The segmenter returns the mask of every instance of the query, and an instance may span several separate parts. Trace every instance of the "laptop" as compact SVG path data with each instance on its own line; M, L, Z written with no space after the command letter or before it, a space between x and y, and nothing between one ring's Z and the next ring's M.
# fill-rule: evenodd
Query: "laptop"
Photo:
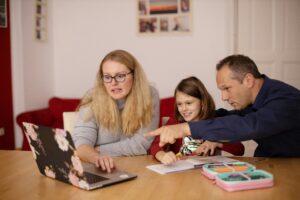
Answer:
M98 168L93 164L82 162L76 154L76 149L70 133L64 129L45 127L47 126L36 125L31 123L23 122L23 126L26 137L30 145L31 149L39 170L42 175L61 181L86 190L90 190L134 179L138 176L136 175L114 169L112 173L107 173Z

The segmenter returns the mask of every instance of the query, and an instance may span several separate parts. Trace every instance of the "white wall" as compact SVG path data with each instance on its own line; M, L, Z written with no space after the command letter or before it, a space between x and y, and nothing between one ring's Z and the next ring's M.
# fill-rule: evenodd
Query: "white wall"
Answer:
M49 38L48 42L41 43L36 41L34 36L35 10L35 0L10 0L11 26L11 44L12 50L13 94L13 101L14 119L20 113L26 111L35 109L45 107L48 102L49 97L54 96L53 73L53 44L51 36L52 26L52 15L49 9ZM23 137L20 129L15 122L15 143L17 148L21 147ZM53 1L49 1L49 8L51 9L52 2Z
M17 33L13 33L12 43L13 49L13 76L22 77L14 81L14 109L15 115L25 110L35 109L47 106L48 100L51 96L68 97L81 97L93 85L100 60L110 51L116 49L125 49L135 55L144 68L150 82L158 88L161 97L172 96L175 86L181 79L191 75L199 77L204 83L215 99L218 106L222 105L215 81L215 64L224 57L232 53L233 39L233 0L193 0L193 34L185 36L137 36L136 26L137 22L136 0L48 0L48 42L40 43L34 40L34 0L11 0L12 13L20 10L20 14L14 13L12 24ZM19 147L22 140L19 128L16 127L16 143ZM20 53L17 48L23 48Z
M51 36L52 25L51 21L52 17L50 10L48 14L49 21L48 26L49 30L49 40L46 42L39 42L35 40L34 23L35 25L35 0L26 0L21 2L21 8L22 12L20 14L22 24L21 25L22 34L21 38L22 58L23 70L24 98L25 107L24 110L35 109L40 107L46 105L47 102L50 96L54 95L53 78L53 42ZM49 1L49 8L51 8L51 1Z
M136 0L114 0L106 1L92 0L88 1L76 0L69 1L65 0L54 0L53 9L54 79L54 94L58 96L73 97L81 97L93 84L100 60L110 51L116 49L125 49L134 54L143 66L150 81L155 84L159 91L162 98L173 94L173 90L178 82L183 78L187 76L194 75L198 76L208 87L213 94L217 97L214 75L216 62L229 53L229 29L227 25L229 20L228 3L231 1L206 1L194 0L193 25L193 31L192 35L186 36L137 36L136 27L137 22L136 17Z

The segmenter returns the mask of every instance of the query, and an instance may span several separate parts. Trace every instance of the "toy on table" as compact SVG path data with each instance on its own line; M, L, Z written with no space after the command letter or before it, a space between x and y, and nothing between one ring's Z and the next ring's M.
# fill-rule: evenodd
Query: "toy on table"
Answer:
M182 156L187 156L192 154L204 141L205 140L201 140L197 139L197 140L194 139L190 136L186 136L185 138L184 136L182 143L183 143L181 149L180 147L180 151L176 154L177 157Z

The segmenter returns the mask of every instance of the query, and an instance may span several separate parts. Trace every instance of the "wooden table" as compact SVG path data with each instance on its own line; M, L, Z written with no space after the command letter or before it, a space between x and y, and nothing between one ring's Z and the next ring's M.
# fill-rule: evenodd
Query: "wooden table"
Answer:
M216 186L213 182L202 175L199 170L192 170L171 174L161 175L147 169L145 166L157 163L152 156L120 157L114 158L117 168L131 172L138 175L137 179L103 188L98 189L91 191L85 191L72 186L40 175L33 158L31 152L19 151L9 151L1 150L0 155L0 200L18 199L23 200L28 199L32 200L39 199L70 199L74 200L79 199L93 199L102 200L121 199L140 200L147 199L164 200L168 199L172 200L177 199L185 200L200 199L204 200L209 199L213 199L217 200L222 199L235 200L246 199L259 200L278 199L282 200L295 199L300 199L300 158L265 158L267 159L257 158L235 157L236 159L254 164L258 169L262 169L270 172L274 175L275 181L275 186L271 188L260 189L237 192L226 192Z

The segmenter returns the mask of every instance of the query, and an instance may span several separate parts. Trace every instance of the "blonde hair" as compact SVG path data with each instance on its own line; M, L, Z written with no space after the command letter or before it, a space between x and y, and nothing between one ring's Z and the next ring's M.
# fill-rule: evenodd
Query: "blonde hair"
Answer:
M139 129L150 125L152 117L152 98L149 84L145 74L141 66L133 55L123 50L115 50L106 55L101 62L97 75L95 85L89 93L83 97L79 106L90 106L93 114L97 122L110 131L113 132L120 130L126 135L132 135ZM118 108L117 103L107 92L102 79L103 75L103 64L108 60L117 62L126 65L133 75L133 84L131 90L126 98L124 107L121 113ZM91 117L91 115L86 117Z

